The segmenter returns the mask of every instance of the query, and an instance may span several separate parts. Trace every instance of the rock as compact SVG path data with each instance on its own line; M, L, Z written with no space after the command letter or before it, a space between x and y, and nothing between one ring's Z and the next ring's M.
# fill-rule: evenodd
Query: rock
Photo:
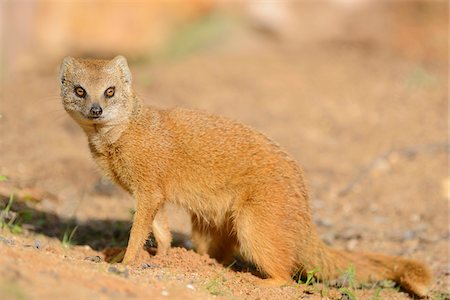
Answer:
M160 268L161 266L157 264L145 263L144 263L141 265L141 269L149 269Z
M11 239L5 238L1 236L0 237L0 242L5 244L8 245L15 245L15 242Z
M421 215L419 214L412 214L409 219L411 219L409 220L416 223L421 221L422 219Z
M164 278L164 272L162 271L160 272L158 272L155 276L155 278L159 281L163 280Z
M105 177L101 177L97 182L94 187L93 190L100 195L111 196L117 191L117 187L110 181L106 178Z
M54 270L50 270L48 271L44 271L41 273L47 274L53 277L54 278L58 278L56 279L60 278L60 277L59 273Z
M127 268L125 268L122 270L114 266L110 266L108 269L108 272L118 275L122 277L127 278L129 277L129 272Z
M335 241L335 237L336 238L334 233L333 232L329 232L327 233L326 233L322 235L321 234L321 238L325 244L329 245L333 245Z
M352 239L348 241L345 246L346 250L351 251L355 249L358 243L358 240L356 239Z
M39 239L36 239L34 243L34 249L38 249L37 250L41 249L42 245L41 247L41 243Z
M192 241L188 239L185 239L182 244L181 246L187 249L194 249L194 247Z
M152 248L156 248L157 246L156 239L155 241L154 237L149 238L146 242L145 247Z
M351 300L354 299L347 294L347 293L343 292L341 297L340 300Z
M402 239L405 240L411 240L415 238L416 236L416 232L412 230L407 230L403 232Z
M443 274L447 276L450 275L450 264L446 266L448 267L444 270Z
M100 256L96 255L98 256L88 256L83 259L85 260L97 263L101 262L101 260L102 260Z
M341 232L337 232L335 236L337 238L335 239L350 240L358 240L362 238L362 237L361 233L357 231L353 228L349 227L350 228L345 229Z
M316 218L315 221L316 225L320 227L324 227L329 228L333 226L333 222L327 219L321 218Z
M428 225L425 223L419 223L419 224L415 226L414 230L419 233L426 231L428 229Z
M379 282L378 283L377 285L382 288L394 288L396 286L396 282L395 282L391 280L383 280Z

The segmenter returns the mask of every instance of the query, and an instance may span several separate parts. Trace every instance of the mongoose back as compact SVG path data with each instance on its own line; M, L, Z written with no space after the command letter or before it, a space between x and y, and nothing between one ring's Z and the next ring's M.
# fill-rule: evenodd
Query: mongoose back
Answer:
M316 275L324 279L338 278L349 266L353 264L359 283L389 279L396 281L407 291L420 296L427 294L431 280L429 269L419 262L398 257L369 253L346 252L329 248L320 239L313 224L302 170L295 160L277 144L251 128L223 117L182 109L163 110L145 106L132 90L131 74L124 56L118 56L111 60L76 59L68 56L63 60L60 73L62 102L66 111L82 128L86 134L93 157L105 174L131 194L136 200L136 211L123 264L134 263L152 229L158 245L158 254L165 254L170 246L171 237L163 207L166 202L176 203L190 212L192 220L192 240L197 251L202 254L206 253L224 263L231 261L235 250L258 267L267 277L262 283L270 285L280 285L291 282L292 273L318 270Z

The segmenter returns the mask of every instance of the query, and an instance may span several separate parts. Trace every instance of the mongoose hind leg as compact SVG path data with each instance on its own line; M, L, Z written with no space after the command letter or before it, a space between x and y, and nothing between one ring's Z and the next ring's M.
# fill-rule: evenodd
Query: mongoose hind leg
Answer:
M275 199L272 200L274 201L256 200L250 201L241 208L235 220L238 240L241 254L247 259L254 263L258 269L267 275L267 279L262 280L259 284L267 286L281 286L292 282L291 275L295 266L295 254L296 248L293 235L293 230L282 226L288 222L282 219L288 218L278 211L278 207L271 207L271 203L277 203ZM275 193L272 197L278 196Z
M231 229L232 229L230 222L225 222L225 224L219 228L209 224L202 219L195 215L191 215L192 225L192 239L195 249L200 254L208 254L208 255L224 265L227 266L233 263L233 257L237 242L236 237Z
M212 237L211 233L207 223L194 214L191 215L192 231L191 238L196 252L202 255L207 254L210 246Z
M152 231L154 235L157 245L157 255L166 255L171 246L172 238L168 222L166 211L163 205L156 214L152 224Z

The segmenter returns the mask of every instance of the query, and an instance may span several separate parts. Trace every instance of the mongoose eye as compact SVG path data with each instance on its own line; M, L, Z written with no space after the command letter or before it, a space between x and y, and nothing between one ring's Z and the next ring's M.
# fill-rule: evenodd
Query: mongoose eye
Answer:
M110 98L114 96L115 92L115 87L109 87L109 88L105 90L104 94L106 98Z
M78 97L83 98L87 97L86 96L86 92L82 87L78 86L76 87L75 88L75 93Z

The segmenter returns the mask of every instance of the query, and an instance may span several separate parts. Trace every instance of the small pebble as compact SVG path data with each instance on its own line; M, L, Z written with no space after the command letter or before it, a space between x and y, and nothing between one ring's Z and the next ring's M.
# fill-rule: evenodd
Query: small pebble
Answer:
M101 177L97 182L94 187L94 191L99 194L109 196L113 195L116 189L117 189L115 185L105 177Z
M186 249L193 249L194 247L192 241L188 239L184 240L183 239L182 247L184 247Z
M141 265L141 269L149 269L160 268L161 266L157 264L145 263Z
M340 232L337 232L336 235L336 239L347 240L361 239L362 237L361 233L355 229L353 228L347 228Z
M349 300L354 299L350 297L347 293L343 293L340 299L341 300Z
M379 282L378 281L377 285L382 288L394 288L396 284L394 281L390 280L383 280Z
M352 239L348 241L345 246L346 248L346 250L351 251L355 249L358 243L358 240L356 239Z
M319 218L315 219L315 221L316 225L320 227L324 227L328 228L333 226L333 222L327 219Z
M188 284L185 286L189 289L194 290L195 289L193 285L192 284Z
M12 239L8 239L1 236L0 237L0 242L1 242L8 245L15 245L15 243Z
M416 232L412 230L407 230L403 232L403 237L402 235L403 240L411 240L415 238L416 236Z
M159 273L155 275L155 278L160 281L164 278L164 274Z
M145 246L148 247L153 248L157 247L156 241L152 238L149 238L146 242Z
M450 276L450 263L448 266L447 264L447 268L448 269L444 270L444 275L448 276L449 274Z
M41 247L41 243L39 239L36 239L34 243L34 248L38 250L41 249L42 245Z
M326 233L322 235L321 234L321 239L328 245L333 245L335 241L335 234L332 232L328 232Z
M422 218L420 214L412 214L410 217L410 221L415 222L420 222Z
M166 290L163 290L161 293L162 296L168 296L169 294L170 293Z
M126 267L123 271L118 269L117 267L112 266L108 268L108 272L113 273L125 278L128 278L129 274L129 272L127 268Z
M53 270L54 271L51 271L47 274L49 274L53 277L55 278L59 278L60 277L58 272L57 272Z
M89 257L85 257L84 260L86 260L97 263L101 262L101 260L102 260L100 256L87 256Z

